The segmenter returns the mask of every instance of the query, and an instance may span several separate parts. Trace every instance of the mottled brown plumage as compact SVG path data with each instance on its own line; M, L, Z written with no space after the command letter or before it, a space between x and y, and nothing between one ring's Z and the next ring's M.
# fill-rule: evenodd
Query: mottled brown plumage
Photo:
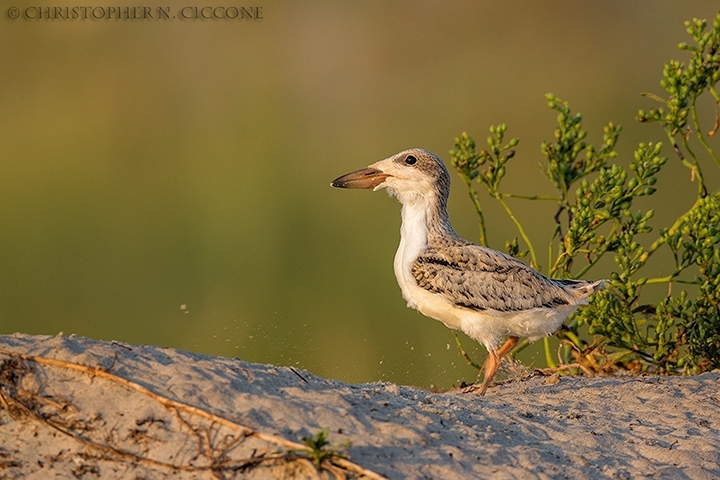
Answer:
M412 266L411 272L419 287L451 298L455 305L477 310L494 310L502 312L520 311L535 308L549 308L576 303L578 298L593 292L587 289L588 282L573 280L556 280L548 279L518 260L502 253L476 245L457 237L450 237L443 245L429 246L417 257Z

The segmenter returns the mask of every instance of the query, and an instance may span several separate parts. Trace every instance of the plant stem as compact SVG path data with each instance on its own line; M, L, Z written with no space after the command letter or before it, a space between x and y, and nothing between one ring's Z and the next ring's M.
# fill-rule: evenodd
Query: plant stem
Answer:
M467 187L469 194L474 205L479 218L479 229L480 245L487 246L486 230L484 221L484 217L480 201L473 187L470 179L462 175L462 177Z
M515 224L521 236L527 245L529 249L531 257L532 267L539 270L539 266L535 252L531 241L530 240L521 224L507 204L503 199L501 194L497 193L495 197L501 204L504 208L511 219Z
M518 354L530 345L531 342L526 338L525 338L517 344L515 348L512 351L512 355L514 356Z
M546 337L543 339L546 362L549 368L557 368L557 364L556 364L552 353L550 349L550 344L549 339L550 338Z
M597 263L607 251L607 249L599 250L595 258L591 261L576 274L571 277L577 279L581 277Z
M559 224L557 225L556 225L555 229L550 239L548 247L548 266L552 265L553 251L553 243L560 230L561 226ZM550 272L547 273L550 274Z
M676 272L676 273L663 277L650 278L646 280L645 284L656 284L667 283L674 282L672 283L693 284L698 284L698 282L694 280L692 281L678 279L675 277L681 273L680 271Z
M696 110L696 97L694 97L691 106L691 113L698 139L703 146L713 159L718 166L720 166L720 161L714 152L707 143L700 128Z
M552 267L550 268L549 275L550 278L555 278L555 273L556 275L557 271L561 264L561 260L569 254L565 251L563 251L559 253L558 257Z
M583 347L582 343L578 337L575 333L569 330L563 332L563 335L573 343L579 350Z
M701 198L707 195L707 190L705 186L703 174L699 164L698 163L696 156L690 147L688 140L686 135L681 134L683 145L686 150L693 161L687 165L691 170L691 176L697 176L698 184L698 198Z
M469 357L469 355L465 351L462 346L457 331L453 330L453 332L455 339L459 352L467 362L471 366L478 370L478 376L483 367L478 365Z
M502 193L498 195L500 195L504 198L514 198L530 200L544 200L560 202L560 198L558 197L538 195L531 196L521 195L509 193Z
M662 277L650 278L646 280L645 284L653 284L668 283L672 281L676 274L672 274L665 277Z

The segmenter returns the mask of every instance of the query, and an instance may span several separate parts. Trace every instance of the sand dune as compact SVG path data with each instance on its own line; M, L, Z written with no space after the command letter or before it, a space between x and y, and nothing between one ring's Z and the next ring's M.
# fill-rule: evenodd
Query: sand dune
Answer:
M720 372L691 377L564 377L554 384L541 375L492 387L484 397L451 392L438 394L388 383L353 385L317 377L309 372L169 349L71 337L15 335L0 336L0 478L364 478L539 478L678 478L701 479L720 478ZM312 437L327 427L331 444L311 455L300 437Z

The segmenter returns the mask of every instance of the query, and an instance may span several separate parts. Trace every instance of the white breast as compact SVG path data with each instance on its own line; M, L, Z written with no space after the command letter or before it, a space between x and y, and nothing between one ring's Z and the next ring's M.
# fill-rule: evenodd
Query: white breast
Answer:
M461 329L462 317L468 313L463 309L459 309L442 296L428 291L418 286L411 272L413 264L419 255L424 251L428 243L427 208L427 201L422 197L415 197L411 199L404 199L402 214L401 239L394 261L394 271L403 296L409 307L416 309L427 316L440 321L450 328Z
M427 245L428 237L428 231L426 214L427 210L427 202L421 197L416 197L403 204L402 211L401 237L399 246L394 259L394 271L404 299L408 302L408 307L417 308L415 298L418 287L411 273L412 264Z

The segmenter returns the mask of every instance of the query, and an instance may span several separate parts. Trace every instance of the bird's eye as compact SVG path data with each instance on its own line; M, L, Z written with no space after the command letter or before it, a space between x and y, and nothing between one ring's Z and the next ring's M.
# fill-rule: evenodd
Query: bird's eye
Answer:
M408 165L414 165L417 161L416 157L412 155L408 155L405 159L405 163Z

